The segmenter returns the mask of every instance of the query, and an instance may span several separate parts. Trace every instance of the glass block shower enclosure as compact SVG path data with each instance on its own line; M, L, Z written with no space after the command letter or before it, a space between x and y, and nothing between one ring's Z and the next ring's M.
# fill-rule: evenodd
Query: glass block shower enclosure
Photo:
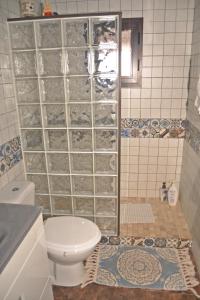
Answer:
M14 19L8 21L15 82L15 87L26 176L28 180L33 181L36 187L36 203L43 207L43 213L50 215L73 215L85 217L96 222L104 234L117 234L118 230L119 183L119 28L120 16L116 14L111 15L69 16L56 18Z

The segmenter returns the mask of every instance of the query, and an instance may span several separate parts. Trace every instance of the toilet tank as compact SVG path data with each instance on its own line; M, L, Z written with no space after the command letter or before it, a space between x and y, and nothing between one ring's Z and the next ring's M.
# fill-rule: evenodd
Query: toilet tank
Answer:
M23 204L34 205L35 190L35 186L33 182L27 181L15 181L8 183L6 186L1 189L0 190L0 203L6 203Z

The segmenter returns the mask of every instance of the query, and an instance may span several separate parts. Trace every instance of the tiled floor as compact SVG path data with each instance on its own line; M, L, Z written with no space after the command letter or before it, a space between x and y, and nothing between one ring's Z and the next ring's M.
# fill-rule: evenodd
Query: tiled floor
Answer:
M190 239L190 234L179 203L178 203L176 207L169 207L167 203L161 203L159 199L148 199L140 198L141 199L132 198L124 199L120 203L125 203L129 202L134 203L150 203L155 217L155 223L151 224L120 224L121 231L120 235L124 236L147 237L177 238ZM54 299L57 300L133 300L131 299L140 300L195 300L196 298L191 291L184 292L164 291L156 290L138 289L118 288L98 285L96 284L91 284L82 289L79 287L71 287L67 288L61 287L54 287ZM198 292L200 292L200 287L197 288Z
M151 204L154 216L155 216L155 223L147 224L120 224L120 235L124 236L147 237L174 238L191 239L188 227L181 209L179 201L175 207L169 206L166 202L162 202L158 199L149 198L122 198L120 203L147 203Z
M95 284L91 284L86 287L82 289L79 287L66 288L60 287L54 287L54 300L163 300L194 300L197 298L190 291L186 292L179 292L154 290L140 289L121 288L111 287L100 285Z

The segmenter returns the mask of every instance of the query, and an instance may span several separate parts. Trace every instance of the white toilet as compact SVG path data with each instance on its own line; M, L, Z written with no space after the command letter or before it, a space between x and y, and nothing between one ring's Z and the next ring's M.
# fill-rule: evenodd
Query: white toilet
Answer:
M45 229L47 241L47 245L48 253L51 263L50 265L51 269L51 273L53 276L53 283L57 285L66 286L74 286L79 285L82 281L84 274L84 267L83 263L92 252L99 241L101 237L101 233L96 224L86 219L77 217L69 216L63 216L57 217L48 218L45 224Z
M97 225L87 219L70 216L61 216L48 218L45 224L45 229L48 253L52 277L53 284L64 286L75 286L81 284L84 274L84 265L83 263L92 252L99 241L101 237L101 233ZM34 205L35 186L32 182L24 181L13 181L0 190L0 203L6 203L25 204Z

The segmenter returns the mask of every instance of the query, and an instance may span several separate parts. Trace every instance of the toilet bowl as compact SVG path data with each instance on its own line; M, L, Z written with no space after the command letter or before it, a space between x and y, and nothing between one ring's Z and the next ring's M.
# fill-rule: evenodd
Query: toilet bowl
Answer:
M101 237L101 233L96 224L86 219L78 217L68 216L61 216L48 218L45 224L45 229L50 267L53 282L55 285L68 286L75 286L81 283L85 272L83 262L91 254ZM34 205L35 186L32 182L26 181L13 181L0 190L0 203L6 203L25 204Z
M48 218L45 224L45 229L47 244L47 249L50 262L50 266L53 284L63 286L75 286L81 284L85 273L84 265L83 263L93 251L96 245L100 241L101 233L97 225L90 221L86 219L78 217L68 216L60 216L58 217L54 217Z

